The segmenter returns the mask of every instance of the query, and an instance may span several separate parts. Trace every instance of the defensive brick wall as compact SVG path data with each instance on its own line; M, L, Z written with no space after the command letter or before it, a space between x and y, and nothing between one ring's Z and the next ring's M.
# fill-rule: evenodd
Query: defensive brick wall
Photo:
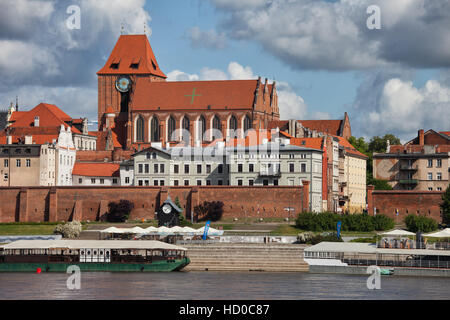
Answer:
M398 190L388 190L384 191L378 190L375 191L373 186L368 186L367 192L368 202L368 212L373 216L375 208L377 213L386 215L394 219L399 222L402 222L406 216L410 214L423 215L432 218L438 222L442 222L442 217L440 205L444 191L430 191ZM398 209L398 216L395 214Z
M185 217L189 220L194 211L194 207L205 201L221 201L225 204L223 218L268 218L275 217L279 218L292 217L298 213L309 210L309 184L305 183L304 187L268 186L263 187L205 186L168 187L48 187L0 188L0 222L39 222L48 221L52 222L76 220L81 221L100 221L104 219L110 202L125 199L134 203L134 208L130 216L131 220L150 219L155 218L155 212L169 195L174 202L178 196ZM295 208L292 213L284 209L288 207Z

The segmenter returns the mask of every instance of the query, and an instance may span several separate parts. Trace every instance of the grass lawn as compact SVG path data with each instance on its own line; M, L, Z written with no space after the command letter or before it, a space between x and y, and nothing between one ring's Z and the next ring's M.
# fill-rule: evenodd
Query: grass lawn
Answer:
M49 235L53 234L53 230L55 229L56 225L46 224L34 224L30 225L20 224L0 224L0 235L6 236L15 235Z

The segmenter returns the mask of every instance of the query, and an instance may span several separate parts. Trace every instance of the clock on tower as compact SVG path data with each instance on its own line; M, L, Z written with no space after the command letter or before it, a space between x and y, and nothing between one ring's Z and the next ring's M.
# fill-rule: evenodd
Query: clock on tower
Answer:
M179 225L179 215L182 211L182 209L178 207L175 203L173 203L170 197L171 196L169 196L160 207L157 212L158 226L162 226L171 227L178 225Z

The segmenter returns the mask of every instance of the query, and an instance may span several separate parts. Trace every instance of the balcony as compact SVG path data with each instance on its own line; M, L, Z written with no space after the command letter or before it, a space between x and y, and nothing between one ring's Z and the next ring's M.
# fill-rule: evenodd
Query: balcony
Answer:
M259 172L259 176L264 177L281 177L281 173L280 171L272 170L263 170Z
M417 164L413 165L415 164L401 164L400 166L400 170L407 171L416 171L418 170L418 166Z
M403 184L407 184L411 185L412 184L416 185L418 184L418 180L416 179L402 179L398 181L400 182L398 183Z

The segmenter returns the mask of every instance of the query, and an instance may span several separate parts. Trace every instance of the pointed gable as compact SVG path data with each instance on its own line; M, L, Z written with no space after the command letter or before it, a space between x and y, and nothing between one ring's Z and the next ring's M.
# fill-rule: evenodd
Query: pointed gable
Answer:
M146 35L121 35L106 63L102 69L97 72L98 75L117 74L149 74L164 78L168 78L161 70L158 65L157 61Z

